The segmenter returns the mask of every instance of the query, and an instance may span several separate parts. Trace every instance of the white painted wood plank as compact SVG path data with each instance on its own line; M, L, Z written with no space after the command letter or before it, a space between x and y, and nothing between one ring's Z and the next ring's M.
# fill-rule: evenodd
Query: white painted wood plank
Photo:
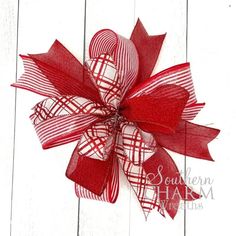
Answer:
M88 236L92 235L101 236L120 235L124 236L129 235L129 210L130 189L125 177L122 175L120 182L120 190L118 199L115 204L100 202L92 200L81 199L80 212L80 225L79 236ZM126 37L130 37L131 32L134 25L134 1L120 0L121 1L109 0L103 0L99 1L93 0L87 0L87 9L86 32L86 59L88 59L88 49L89 43L92 37L98 30L106 28L111 29L117 33Z
M75 143L70 144L45 151L42 150L40 143L28 117L31 113L30 108L44 98L28 92L17 90L16 138L15 168L14 177L13 213L12 230L12 236L50 236L54 235L61 236L73 236L77 235L77 222L78 200L74 193L74 186L72 182L66 178L64 174ZM28 53L37 53L46 52L56 38L60 41L79 58L81 59L83 54L83 14L84 6L83 1L48 0L20 0L19 53L23 54ZM19 66L18 77L23 72L22 63L23 62L19 61Z
M17 1L13 0L6 1L2 0L0 2L0 49L0 102L1 109L0 124L0 147L1 151L0 158L0 186L1 190L0 199L0 235L10 235L10 229L11 195L12 175L13 146L14 122L14 115L15 93L14 89L10 88L10 83L15 80L16 60L16 43Z
M160 0L136 0L135 16L140 18L150 35L167 33L159 59L154 70L154 73L180 63L185 62L186 58L186 1L178 0L168 0L164 1ZM141 208L138 205L136 200L131 196L131 209L130 232L130 236L153 235L161 234L159 235L172 236L170 235L180 236L184 235L184 211L180 209L173 221L170 217L163 218L158 212L152 211L145 223ZM171 155L178 166L179 170L184 170L184 157L171 152Z
M215 1L211 0L207 1L199 0L201 1L189 1L189 30L188 57L191 64L197 95L201 101L206 101L206 106L201 112L195 122L205 124L213 123L209 126L220 128L221 130L219 137L210 144L210 150L215 161L214 163L196 160L189 158L187 163L191 170L191 177L198 176L211 178L214 181L212 185L201 185L206 194L212 186L214 200L210 198L196 201L197 206L202 206L202 209L197 209L188 210L187 215L187 235L191 236L204 235L231 235L235 234L235 218L234 213L236 212L235 201L236 192L235 187L235 141L236 124L235 126L236 110L235 104L236 98L235 89L236 85L235 80L236 75L235 71L236 37L235 29L236 15L236 8L235 1L219 0ZM200 189L200 183L196 187Z

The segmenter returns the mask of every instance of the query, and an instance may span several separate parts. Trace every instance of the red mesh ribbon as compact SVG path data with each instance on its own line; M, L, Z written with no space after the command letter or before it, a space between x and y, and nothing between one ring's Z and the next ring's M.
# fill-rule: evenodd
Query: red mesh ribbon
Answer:
M35 106L31 118L43 147L49 148L75 141L79 141L73 153L66 172L67 177L76 183L76 194L81 197L111 202L115 202L117 198L119 189L119 168L122 169L137 196L145 215L155 208L163 215L165 210L173 218L176 214L180 199L193 200L199 198L198 194L192 191L185 185L175 164L165 148L188 156L208 160L212 160L207 147L208 143L216 137L220 130L218 130L190 123L204 105L197 102L192 82L189 63L177 65L154 75L150 77L160 51L165 35L149 36L139 19L129 40L109 30L102 30L96 33L91 41L89 49L90 58L84 66L59 42L55 41L47 53L34 55L22 56L25 72L13 86L29 90L47 97ZM181 178L180 183L166 186L165 181L160 181L160 177L156 172L161 169L163 178ZM165 192L168 186L169 197ZM175 194L177 189L180 194Z

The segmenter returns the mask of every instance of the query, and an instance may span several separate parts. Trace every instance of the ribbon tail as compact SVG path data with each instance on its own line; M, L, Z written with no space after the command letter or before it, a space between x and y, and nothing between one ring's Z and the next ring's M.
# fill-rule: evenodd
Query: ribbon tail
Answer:
M100 102L100 98L97 90L90 78L88 72L78 60L57 40L56 40L51 47L47 53L37 54L21 55L24 65L25 72L21 77L16 83L12 84L12 86L28 90L41 95L49 97L53 96L66 95L74 95L87 98L96 102Z
M128 157L123 154L119 154L119 161L124 173L132 188L136 195L145 216L146 220L148 216L151 211L155 208L157 208L158 212L162 215L164 216L164 212L159 202L157 194L155 190L155 186L150 182L144 169L142 166L134 165L129 159L128 161Z
M165 38L165 34L161 35L155 35L149 36L140 19L139 18L135 26L130 39L134 44L138 52L139 58L139 73L136 81L136 85L142 82L150 76L152 72L158 58L163 42Z
M122 136L122 134L118 135L116 149L116 154L119 161L121 167L125 175L136 195L144 214L144 215L146 219L149 213L150 213L152 209L157 208L160 214L164 215L163 209L161 208L157 198L157 195L155 190L155 186L151 183L150 182L141 164L138 164L135 160L131 158L132 154L128 152L127 147L124 143L128 140L124 139L124 132ZM140 142L142 140L137 140L136 144ZM141 152L140 155L142 155Z
M179 122L174 134L153 133L154 136L158 144L159 144L163 147L175 152L192 157L213 161L208 148L208 144L219 134L220 130L199 125L195 124L183 120Z
M157 92L159 87L167 84L180 86L186 90L189 94L189 98L186 104L181 117L184 120L192 120L199 112L203 108L205 104L203 103L198 103L195 93L191 74L190 65L189 63L183 63L166 69L154 75L131 89L127 97L138 97L144 95L153 95Z
M179 204L181 199L191 201L200 198L200 195L196 193L186 186L179 172L177 167L172 159L168 153L161 147L157 145L157 151L153 156L143 163L143 167L149 178L151 183L156 187L156 192L162 207L167 211L171 218L174 218L178 210ZM171 180L170 183L167 183L168 180Z

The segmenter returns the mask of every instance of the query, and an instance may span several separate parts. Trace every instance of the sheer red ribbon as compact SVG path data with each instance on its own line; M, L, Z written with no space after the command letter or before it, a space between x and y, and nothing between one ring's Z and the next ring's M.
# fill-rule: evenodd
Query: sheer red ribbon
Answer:
M160 51L165 35L149 36L139 19L130 38L126 39L110 30L102 30L96 33L92 39L89 48L90 58L84 66L57 40L47 53L34 55L22 56L25 72L14 86L20 88L29 90L47 97L35 106L31 119L44 149L75 141L79 141L73 153L66 172L67 177L76 183L76 195L81 197L112 202L116 201L119 189L119 168L122 169L134 191L146 216L155 207L163 216L165 210L173 219L176 214L180 200L193 200L201 197L186 186L175 164L166 149L185 155L206 160L212 160L207 145L218 135L219 130L195 124L188 121L193 119L205 104L197 102L192 81L189 63L177 65L154 75L150 77ZM167 178L178 178L182 180L177 184L166 185L162 180ZM158 175L156 171L161 171L162 178Z

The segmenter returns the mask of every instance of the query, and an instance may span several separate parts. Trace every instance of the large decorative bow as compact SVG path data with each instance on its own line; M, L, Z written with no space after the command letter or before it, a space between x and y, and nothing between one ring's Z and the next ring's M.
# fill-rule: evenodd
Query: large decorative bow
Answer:
M67 177L76 182L76 192L78 196L111 202L115 202L119 192L119 167L122 169L137 196L145 215L155 208L163 215L165 209L173 219L176 214L180 200L193 200L201 197L186 186L175 164L166 149L189 156L207 160L212 160L208 150L207 144L217 136L218 130L190 123L204 105L197 102L192 82L189 63L180 64L165 70L150 77L160 51L165 35L149 36L139 19L129 40L109 30L102 30L96 33L91 41L89 49L90 58L83 66L59 41L55 41L47 53L42 54L22 56L25 72L13 86L29 90L47 97L47 98L35 106L31 118L44 149L50 148L77 140L78 143L73 153L66 172ZM167 179L177 178L182 180L177 183L165 184Z

